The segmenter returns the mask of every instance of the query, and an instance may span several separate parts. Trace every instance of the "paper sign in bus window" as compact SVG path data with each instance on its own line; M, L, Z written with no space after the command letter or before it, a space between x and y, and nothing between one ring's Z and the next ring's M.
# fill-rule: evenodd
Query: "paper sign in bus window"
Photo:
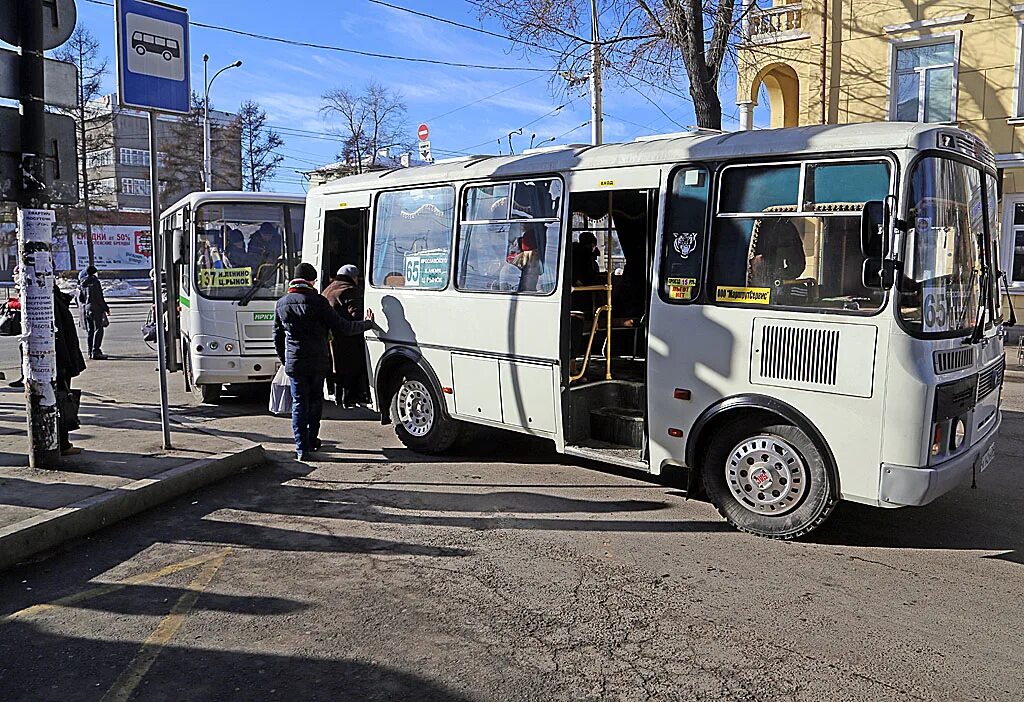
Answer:
M771 288L763 287L748 287L718 286L716 290L716 302L752 304L759 304L766 305L770 304Z
M448 250L436 249L405 255L405 286L433 289L443 288L447 282L448 262Z
M252 268L246 267L244 268L212 268L198 269L198 279L200 287L209 288L252 286Z
M691 300L693 296L693 292L696 286L697 282L695 278L667 278L668 298L675 300Z

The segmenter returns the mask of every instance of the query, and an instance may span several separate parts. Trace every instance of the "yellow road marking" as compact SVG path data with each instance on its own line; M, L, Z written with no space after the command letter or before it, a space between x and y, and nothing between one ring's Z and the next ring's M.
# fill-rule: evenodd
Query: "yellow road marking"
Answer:
M105 584L71 595L54 600L48 603L37 604L10 614L0 619L0 625L39 614L54 608L71 605L99 597L119 590L132 585L145 584L174 573L196 567L217 559L223 560L231 548L226 548L211 554L207 554L193 557L150 572L139 574L116 582Z
M201 571L189 585L187 590L177 601L173 607L143 644L130 664L101 699L100 702L125 702L129 699L165 646L174 636L182 625L202 593L210 583L230 552L230 548L226 548L214 557L208 560Z

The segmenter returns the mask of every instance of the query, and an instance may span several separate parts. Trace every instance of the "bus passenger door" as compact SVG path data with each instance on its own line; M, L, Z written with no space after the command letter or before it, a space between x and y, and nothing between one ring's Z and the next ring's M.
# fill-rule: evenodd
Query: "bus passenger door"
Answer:
M343 209L328 210L324 213L323 230L323 243L321 279L321 288L325 287L340 268L345 265L355 265L360 269L360 273L365 276L365 255L369 226L369 207L347 207Z

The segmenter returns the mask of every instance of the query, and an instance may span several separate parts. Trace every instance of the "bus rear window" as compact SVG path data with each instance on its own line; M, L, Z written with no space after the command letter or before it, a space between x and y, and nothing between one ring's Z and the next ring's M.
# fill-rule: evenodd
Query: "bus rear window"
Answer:
M425 289L444 289L448 283L455 196L452 187L435 187L382 193L378 199L371 266L371 284L380 287L399 287Z

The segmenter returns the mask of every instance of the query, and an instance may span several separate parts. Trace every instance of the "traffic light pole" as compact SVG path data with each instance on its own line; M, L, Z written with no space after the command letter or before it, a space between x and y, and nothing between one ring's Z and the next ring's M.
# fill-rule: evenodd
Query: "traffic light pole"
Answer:
M19 198L18 224L21 295L24 335L22 343L29 445L29 467L55 466L59 461L60 451L55 385L56 380L53 299L52 227L54 220L54 211L45 209L47 202L44 154L46 150L44 112L44 38L42 0L17 0L21 55L19 66L19 86L22 182Z

